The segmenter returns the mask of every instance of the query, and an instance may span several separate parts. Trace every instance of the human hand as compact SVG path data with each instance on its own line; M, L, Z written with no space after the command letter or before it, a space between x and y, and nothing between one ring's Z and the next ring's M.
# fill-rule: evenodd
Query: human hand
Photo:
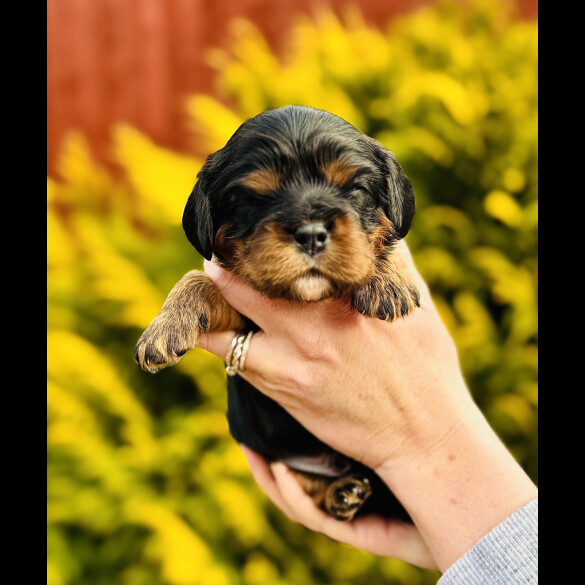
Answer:
M304 492L293 473L282 462L275 462L269 466L261 456L242 444L241 446L255 480L274 504L280 508L290 519L303 525L307 528L324 534L334 540L348 544L375 555L395 558L419 567L430 569L438 569L437 564L417 528L412 524L396 519L390 519L372 515L357 518L350 522L337 520L314 505L313 500Z
M351 308L348 300L329 300L316 303L298 303L269 299L212 263L205 263L205 269L228 302L237 310L258 324L261 330L253 336L246 360L246 370L241 376L277 402L310 431L324 442L375 470L397 457L404 459L409 452L429 449L455 426L472 402L461 376L455 347L433 305L428 288L416 270L406 244L402 241L395 246L394 258L419 289L421 296L420 307L407 317L390 323L363 316ZM200 346L221 357L225 356L234 332L206 334L200 341Z
M474 403L462 376L455 346L435 309L427 286L417 272L404 241L395 246L394 259L420 291L420 306L405 318L391 322L365 317L353 310L346 299L333 299L312 303L295 303L267 298L215 264L206 261L205 269L229 304L261 327L251 340L242 377L278 403L324 443L374 469L404 506L417 528L396 530L397 524L372 519L358 523L359 528L341 528L310 507L276 466L273 481L258 461L251 463L252 470L278 506L294 518L333 537L373 551L369 544L385 533L388 556L398 554L416 564L430 565L432 558L442 572L495 526L538 494L535 486L506 449ZM223 359L235 332L203 334L198 344Z

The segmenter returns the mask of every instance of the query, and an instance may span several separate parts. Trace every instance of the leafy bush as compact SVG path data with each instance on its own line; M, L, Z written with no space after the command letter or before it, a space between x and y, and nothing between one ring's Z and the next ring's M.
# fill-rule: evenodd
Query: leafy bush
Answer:
M272 506L251 479L245 460L226 429L223 362L196 348L175 367L153 376L141 372L133 360L134 344L178 278L202 262L183 235L180 223L183 207L202 160L160 148L135 129L122 125L112 129L113 157L122 170L121 178L108 173L94 161L82 136L72 133L63 144L58 180L48 179L48 585L73 584L173 585L396 584L423 585L437 582L437 574L366 554L294 525ZM222 146L241 122L265 109L292 103L317 107L336 113L385 144L396 154L415 189L417 210L408 242L445 321L455 339L469 386L492 425L535 481L537 477L537 25L509 15L507 2L461 3L443 2L394 21L384 33L365 25L355 10L342 22L326 11L314 19L300 18L291 29L290 51L282 58L274 54L252 23L236 20L230 48L210 51L209 60L218 70L218 97L194 96L188 101L198 152L210 152Z

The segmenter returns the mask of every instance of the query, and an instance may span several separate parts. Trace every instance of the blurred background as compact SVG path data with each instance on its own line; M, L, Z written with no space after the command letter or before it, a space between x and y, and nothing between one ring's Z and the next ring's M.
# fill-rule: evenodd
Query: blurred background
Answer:
M537 0L431 0L340 2L244 0L48 0L47 112L48 340L48 496L47 585L360 585L431 585L440 575L394 560L374 557L312 533L286 519L254 484L241 451L227 432L223 361L196 348L177 365L154 376L142 372L133 360L134 344L180 276L203 262L182 234L182 209L205 156L223 146L241 122L265 109L293 103L317 107L341 116L392 150L414 185L417 210L407 241L445 322L456 342L469 388L491 424L530 476L537 482Z

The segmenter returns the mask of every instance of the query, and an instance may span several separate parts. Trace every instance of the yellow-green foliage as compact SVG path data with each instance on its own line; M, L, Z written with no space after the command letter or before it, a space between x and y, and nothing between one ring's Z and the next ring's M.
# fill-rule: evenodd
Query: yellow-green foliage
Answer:
M221 361L200 350L191 351L176 367L152 376L140 371L133 359L134 342L157 312L177 278L202 262L185 238L180 225L182 210L202 161L160 148L133 128L119 125L113 132L113 156L123 170L122 178L113 178L93 161L82 136L72 133L63 144L59 180L48 180L48 584L171 585L431 584L438 576L394 560L376 558L314 534L286 520L255 486L239 448L229 436L225 419L224 374ZM186 106L205 150L219 149L243 120L267 108L293 103L319 107L340 115L393 150L414 185L418 209L407 241L459 348L462 366L475 398L499 434L536 481L537 377L536 257L537 253L537 49L536 24L514 20L500 2L440 3L394 22L386 33L367 27L354 10L341 22L329 13L299 20L292 29L290 49L284 58L276 57L251 23L235 21L230 49L210 51L209 60L218 68L218 92L234 105L230 109L209 96L193 96Z

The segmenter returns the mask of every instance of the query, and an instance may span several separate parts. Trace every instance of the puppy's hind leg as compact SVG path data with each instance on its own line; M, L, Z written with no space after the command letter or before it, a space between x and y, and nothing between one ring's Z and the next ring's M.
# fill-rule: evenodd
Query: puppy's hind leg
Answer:
M325 477L292 470L306 493L311 496L316 506L320 507L333 517L339 520L351 521L372 493L372 489L369 479L359 474L351 474L337 478Z
M328 487L325 495L324 506L329 514L339 520L351 521L362 506L372 493L372 489L369 478L356 474L346 476L342 477L331 483Z

